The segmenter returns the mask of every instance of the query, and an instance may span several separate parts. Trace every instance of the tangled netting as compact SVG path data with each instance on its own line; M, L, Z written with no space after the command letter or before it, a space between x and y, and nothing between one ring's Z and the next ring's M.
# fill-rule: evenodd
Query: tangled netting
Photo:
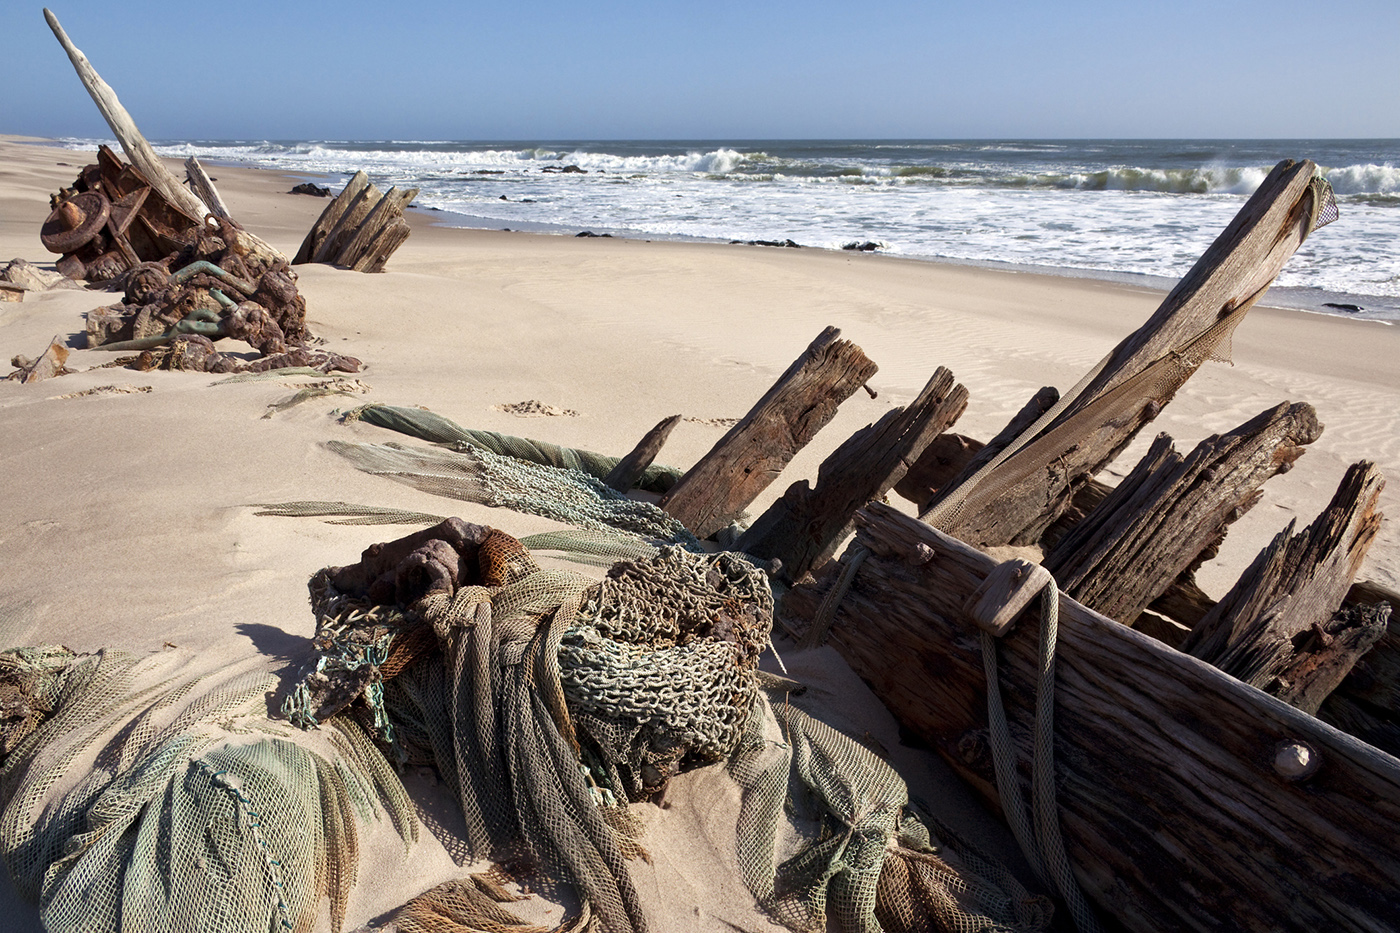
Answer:
M317 925L328 898L332 926L339 930L355 880L359 846L357 826L387 810L405 841L416 839L417 825L411 804L396 774L358 725L338 718L315 743L268 718L265 698L277 679L248 665L205 675L188 674L191 655L173 651L140 659L109 650L86 656L53 647L0 652L0 697L4 702L0 741L6 755L0 773L0 849L19 893L37 902L47 931L308 931Z
M383 445L329 441L326 447L346 458L363 471L398 481L432 494L546 517L574 526L595 530L616 530L648 539L674 543L699 551L699 541L680 522L653 504L632 499L583 471L542 465L467 444L454 449L413 447L390 443Z
M425 409L372 404L358 409L352 414L355 419L439 444L463 444L537 464L580 471L599 480L606 479L620 458L575 448L483 430L465 428L446 418ZM681 473L677 468L653 464L645 469L635 486L655 493L665 493L679 480Z
M644 852L628 803L650 798L689 767L725 762L744 792L737 834L744 880L772 916L796 930L820 930L829 913L849 930L1040 930L1049 918L1048 902L1028 896L1010 876L938 846L911 813L905 784L889 766L846 736L787 705L767 701L758 662L771 632L772 596L765 574L738 554L696 554L673 546L617 562L602 581L538 567L522 543L499 531L450 519L437 526L369 549L355 566L322 570L311 582L321 653L287 703L286 715L303 726L336 714L354 716L397 761L435 766L461 803L472 853L575 888L586 911L566 925L577 930L593 923L615 933L647 929L626 863ZM456 931L505 928L474 910L474 886L460 883L435 888L407 903L386 928ZM792 806L809 813L813 831L793 849L784 823ZM608 542L590 533L554 533L545 544L606 550ZM411 918L434 917L429 928Z

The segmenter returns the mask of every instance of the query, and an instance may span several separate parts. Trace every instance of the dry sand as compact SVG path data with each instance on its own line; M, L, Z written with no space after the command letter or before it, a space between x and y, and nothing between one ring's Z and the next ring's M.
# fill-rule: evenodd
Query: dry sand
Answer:
M397 437L370 425L340 423L335 414L367 401L426 407L462 423L620 455L663 416L685 414L660 459L684 468L703 455L825 325L836 324L880 365L874 400L859 392L755 505L761 510L795 480L814 477L818 462L851 432L914 396L937 365L948 366L972 394L957 431L986 439L1041 385L1069 386L1158 306L1162 293L1097 282L826 251L468 231L433 226L435 215L414 211L412 237L378 276L313 265L297 267L311 328L332 349L364 359L363 394L318 398L265 418L268 408L296 391L278 380L220 386L218 376L93 368L113 355L75 348L67 364L80 372L31 386L0 382L0 554L0 646L61 643L78 650L112 646L139 653L185 649L232 662L262 653L275 668L301 656L313 629L305 582L322 565L351 563L366 545L412 530L254 516L253 503L331 498L461 516L522 535L553 526L547 520L445 500L361 473L322 446L330 438L382 441ZM1371 458L1391 477L1400 473L1400 327L1258 307L1235 333L1233 365L1207 364L1155 423L1185 449L1286 399L1311 402L1328 428L1292 471L1268 483L1262 502L1234 526L1219 558L1199 574L1204 589L1218 597L1265 543L1293 518L1306 525L1326 504L1350 462ZM671 929L770 929L751 906L723 841L733 788L703 772L678 782L667 809L646 807L656 861L637 882L651 908ZM894 752L920 795L942 802L947 818L1007 858L1011 850L969 796L930 756L900 747L893 724L835 654L829 650L787 660ZM0 258L52 262L37 238L52 193L93 156L0 136ZM285 193L292 182L276 173L215 167L220 191L240 222L291 255L326 202ZM0 352L36 356L55 334L79 347L84 312L117 299L107 292L55 291L0 305ZM459 870L431 832L407 862L387 839L370 845L373 866L350 908L353 926ZM1400 535L1388 517L1361 575L1395 588L1400 581ZM0 893L7 929L38 929L34 908L18 905L6 879ZM570 416L521 418L513 407L531 400ZM1113 472L1123 475L1151 438L1136 441ZM1382 510L1400 516L1397 483L1383 495ZM62 397L108 385L123 390Z

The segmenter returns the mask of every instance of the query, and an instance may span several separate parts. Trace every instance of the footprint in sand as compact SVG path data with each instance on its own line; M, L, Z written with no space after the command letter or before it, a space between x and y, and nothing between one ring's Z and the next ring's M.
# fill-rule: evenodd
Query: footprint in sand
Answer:
M577 417L580 413L575 410L558 408L533 399L520 402L499 404L492 407L492 410L510 413L520 417Z

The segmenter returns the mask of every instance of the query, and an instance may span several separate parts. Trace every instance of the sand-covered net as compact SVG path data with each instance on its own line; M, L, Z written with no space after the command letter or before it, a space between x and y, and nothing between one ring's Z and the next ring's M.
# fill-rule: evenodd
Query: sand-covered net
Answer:
M773 606L767 575L742 555L650 547L591 532L554 533L540 544L604 556L612 546L633 550L601 579L539 567L525 545L501 531L453 520L367 550L358 564L319 571L310 584L317 625L313 657L286 683L250 663L226 668L173 651L140 660L114 653L80 656L58 649L23 649L0 654L1 742L8 753L1 776L0 848L21 892L37 900L51 930L341 930L358 869L360 829L386 812L407 843L418 829L397 768L432 767L462 810L466 850L499 866L425 890L379 921L376 929L459 933L543 929L515 915L510 880L574 904L561 930L646 931L649 921L631 869L650 856L646 833L630 804L657 798L678 775L697 768L721 768L743 802L734 815L737 869L762 910L791 929L904 930L1035 930L1045 928L1049 908L1005 874L950 850L912 810L903 780L879 756L794 706L793 684L760 672L759 660L769 645ZM281 689L285 722L267 716L267 697Z

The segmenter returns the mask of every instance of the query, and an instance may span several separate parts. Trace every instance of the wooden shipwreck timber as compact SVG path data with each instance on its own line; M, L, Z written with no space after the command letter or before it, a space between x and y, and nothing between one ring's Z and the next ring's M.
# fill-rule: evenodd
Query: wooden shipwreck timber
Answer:
M780 610L790 633L811 645L828 639L910 732L929 744L995 806L1004 787L1032 791L1037 689L1048 675L1053 698L1053 772L1036 792L1051 793L1073 875L1107 927L1134 930L1390 930L1400 914L1400 677L1400 631L1389 610L1400 596L1353 579L1381 522L1375 506L1384 478L1366 461L1348 470L1331 505L1306 530L1284 529L1218 604L1194 586L1193 571L1216 552L1230 524L1259 500L1263 482L1287 470L1323 429L1310 405L1284 402L1182 454L1161 434L1137 467L1113 490L1094 479L1209 358L1228 358L1229 336L1307 235L1336 216L1331 193L1311 162L1282 162L1151 318L1065 396L1044 389L988 444L946 433L967 404L967 392L940 368L915 402L855 434L821 465L815 487L797 482L737 540L736 548L772 562L775 577L790 585ZM664 497L661 505L703 537L734 519L877 367L829 327L741 422ZM1041 587L1053 580L1059 622L1058 665L1046 675L1036 649ZM988 690L1004 708L1015 772L996 779ZM996 561L980 547L1038 545L1043 565ZM922 522L878 501L893 488L920 504ZM986 645L1000 658L999 682L987 682ZM857 534L838 560L831 556L853 525Z

